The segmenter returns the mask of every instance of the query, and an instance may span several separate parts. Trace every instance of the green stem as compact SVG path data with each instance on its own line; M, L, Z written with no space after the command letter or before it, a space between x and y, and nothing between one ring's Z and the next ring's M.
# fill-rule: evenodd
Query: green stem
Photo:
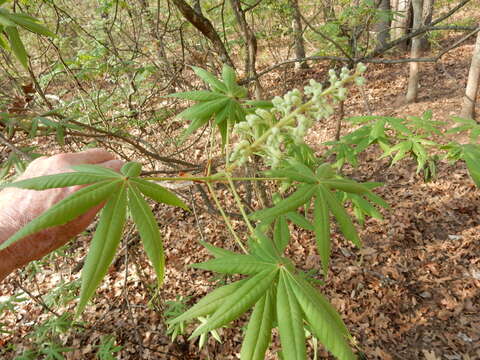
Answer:
M213 189L211 184L207 182L207 186L212 197L224 220L224 221L235 240L243 251L247 254L249 253L238 236L233 228L233 227L230 220L226 214L225 213Z
M255 237L255 231L246 213L240 197L237 192L234 184L232 180L227 173L228 184L229 183L232 193L239 209L251 234L254 239Z
M273 180L284 181L289 180L284 177L227 177L226 174L219 173L211 176L197 177L144 177L143 180L160 181L194 181L210 183L215 182L228 182L229 178L233 181L269 181Z

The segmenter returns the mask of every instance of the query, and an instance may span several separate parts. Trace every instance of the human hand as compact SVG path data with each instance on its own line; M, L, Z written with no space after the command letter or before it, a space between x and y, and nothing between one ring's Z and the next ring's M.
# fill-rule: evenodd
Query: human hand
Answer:
M42 257L66 243L70 239L86 229L103 205L98 205L84 214L64 225L50 228L24 238L16 242L0 252L0 281L13 270ZM7 188L0 192L0 244L4 242L17 231L29 222L43 213L56 203L86 185L84 185L38 191L14 188ZM83 164L92 164L99 165L119 171L124 162L117 159L110 153L101 149L91 149L77 153L68 153L60 154L49 157L41 157L32 162L18 180L41 176L73 171L71 166Z

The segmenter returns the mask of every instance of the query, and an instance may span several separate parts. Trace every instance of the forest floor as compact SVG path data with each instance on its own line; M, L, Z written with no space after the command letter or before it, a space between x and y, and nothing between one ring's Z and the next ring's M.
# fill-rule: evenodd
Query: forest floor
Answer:
M364 244L361 249L352 248L335 232L330 276L320 289L340 312L365 359L438 359L457 360L480 359L480 193L470 178L463 163L452 165L442 161L438 165L437 178L425 183L421 174L415 175L415 164L407 159L390 168L387 159L378 160L379 152L368 151L358 168L345 168L346 174L358 180L383 182L384 186L375 191L391 205L391 209L382 211L384 220L369 219L359 231ZM157 207L157 215L164 235L167 263L165 287L155 295L149 285L155 276L136 242L130 242L127 257L123 250L83 316L84 323L58 336L59 340L73 351L63 353L66 359L93 359L101 337L112 333L122 348L117 354L119 359L237 359L242 339L239 328L245 325L245 318L237 321L234 327L221 329L222 344L210 338L203 350L182 335L173 343L166 334L164 321L165 301L172 301L181 295L192 305L216 284L204 272L190 268L189 264L206 260L209 256L197 240L205 239L214 244L235 248L221 219L198 208L194 215L171 208ZM54 320L62 327L62 319L44 309L46 305L57 314L73 311L80 273L77 265L85 255L90 236L86 233L64 250L65 254L56 254L41 262L41 271L35 272L33 268L10 277L0 285L0 300L4 301L13 295L23 293L13 311L5 310L0 315L0 359L13 359L39 337L47 319ZM395 116L421 115L425 110L432 110L434 119L452 124L451 117L459 113L473 46L473 39L444 56L437 64L422 64L420 98L416 104L404 105L400 97L405 93L408 64L368 65L366 96L373 114ZM292 69L271 73L262 82L274 96L287 89L302 86L311 78L323 81L327 68L316 63L310 70L294 73ZM319 260L312 235L292 228L294 239L288 254L305 270L318 268ZM308 141L314 145L333 137L336 122L331 119L317 124ZM367 115L365 98L357 89L352 89L352 95L346 103L346 116ZM195 204L203 204L193 187L181 191L188 201L195 197ZM267 358L273 359L279 344L274 343ZM63 303L59 296L73 296ZM287 84L281 89L273 87L277 83ZM195 156L202 150L199 146L190 156ZM320 351L320 358L329 358L327 353ZM244 231L239 222L236 230ZM25 289L33 296L25 295Z

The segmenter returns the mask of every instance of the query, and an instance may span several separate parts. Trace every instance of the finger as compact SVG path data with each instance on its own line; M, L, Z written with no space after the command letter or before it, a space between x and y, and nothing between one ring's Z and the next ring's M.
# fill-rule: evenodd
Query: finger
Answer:
M114 160L115 156L109 152L103 149L98 148L90 149L81 152L73 153L67 153L55 155L50 158L54 160L65 162L71 165L88 164L97 164L105 162L110 160Z
M120 172L120 170L124 164L124 161L120 160L111 160L104 162L96 164L110 169L111 169L115 171Z

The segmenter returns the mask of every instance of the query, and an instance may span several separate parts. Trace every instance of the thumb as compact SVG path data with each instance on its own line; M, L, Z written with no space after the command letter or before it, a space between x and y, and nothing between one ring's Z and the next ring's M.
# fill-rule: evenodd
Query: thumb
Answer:
M123 166L125 162L121 160L111 160L104 162L96 164L104 167L111 169L115 171L120 172L121 167Z

